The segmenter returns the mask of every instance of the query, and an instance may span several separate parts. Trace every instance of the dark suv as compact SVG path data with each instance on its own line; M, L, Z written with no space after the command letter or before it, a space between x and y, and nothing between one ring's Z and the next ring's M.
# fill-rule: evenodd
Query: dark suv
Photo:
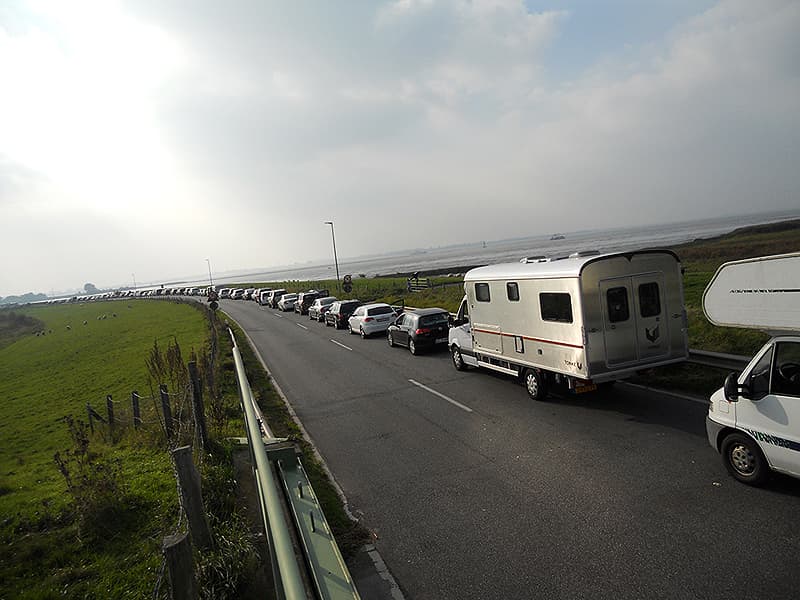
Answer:
M449 314L446 310L439 308L425 308L403 313L389 326L387 334L389 346L401 345L407 346L412 354L417 354L421 349L447 345L449 326L448 322Z
M312 303L319 297L319 293L314 290L298 293L298 298L294 306L295 312L304 315L308 314L308 310Z
M330 309L325 314L325 322L326 326L333 326L338 329L347 328L348 319L357 308L363 304L358 300L341 300L333 303Z

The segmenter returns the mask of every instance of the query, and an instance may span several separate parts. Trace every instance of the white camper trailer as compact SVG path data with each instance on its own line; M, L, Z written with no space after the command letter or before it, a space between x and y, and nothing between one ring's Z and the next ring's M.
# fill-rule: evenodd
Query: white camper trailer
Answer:
M800 252L791 254L763 257L727 263L720 267L705 290L703 301L704 311L709 321L716 325L764 330L774 336L756 354L741 374L731 372L722 388L711 396L706 425L709 442L721 455L728 471L739 481L755 485L765 482L771 469L800 478Z
M532 399L543 399L551 385L558 384L573 392L593 391L598 384L624 378L638 370L682 361L687 358L687 334L680 261L675 254L667 250L644 250L633 252L605 254L578 253L562 258L532 257L516 263L492 265L471 270L465 275L465 295L449 334L449 346L454 366L460 370L472 365L520 377Z

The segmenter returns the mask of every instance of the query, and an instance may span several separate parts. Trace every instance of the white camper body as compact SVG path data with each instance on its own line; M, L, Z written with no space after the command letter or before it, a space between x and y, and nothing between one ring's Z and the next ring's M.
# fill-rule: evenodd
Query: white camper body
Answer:
M530 395L538 399L544 397L550 384L560 384L576 392L594 390L597 384L623 378L638 370L682 361L687 358L687 336L680 261L675 254L666 250L644 250L626 253L575 255L559 259L527 259L523 262L482 267L471 270L465 275L465 297L449 333L449 345L456 369L472 365L522 377Z
M774 336L756 354L741 374L731 372L724 385L711 396L706 425L709 442L722 456L727 469L737 480L752 484L764 483L771 469L800 478L800 252L790 254L755 258L727 263L721 266L707 287L703 299L703 308L708 320L717 325L764 330Z

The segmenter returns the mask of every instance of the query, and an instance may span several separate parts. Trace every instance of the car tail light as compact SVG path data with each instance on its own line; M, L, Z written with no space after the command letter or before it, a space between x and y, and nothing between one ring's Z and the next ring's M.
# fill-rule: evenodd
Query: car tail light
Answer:
M427 328L420 328L415 331L416 336L417 335L431 334L431 330Z
M364 322L370 322L374 320L372 317L366 317L365 319L364 317Z

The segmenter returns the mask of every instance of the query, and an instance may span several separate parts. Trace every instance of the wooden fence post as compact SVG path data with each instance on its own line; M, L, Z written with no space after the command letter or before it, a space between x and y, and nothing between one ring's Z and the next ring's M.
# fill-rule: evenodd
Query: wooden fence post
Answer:
M107 411L108 417L108 421L111 434L111 438L113 442L114 426L114 412L112 396L111 394L108 394L106 398Z
M203 504L201 486L199 474L192 460L192 447L184 446L171 451L175 462L182 502L183 507L186 513L193 544L199 548L209 548L212 542L211 535Z
M188 362L188 367L192 388L192 402L196 431L204 451L208 452L209 448L201 386L198 373L197 366L195 361Z
M174 424L172 418L169 396L166 385L162 383L159 387L161 401L163 413L167 439L171 441L174 431Z
M194 567L191 544L187 533L166 536L163 540L163 552L166 558L168 568L171 591L172 600L196 600L198 596L198 589L194 571Z
M140 406L139 401L139 396L138 391L133 391L131 394L132 407L133 417L133 424L135 429L138 429L141 424Z

